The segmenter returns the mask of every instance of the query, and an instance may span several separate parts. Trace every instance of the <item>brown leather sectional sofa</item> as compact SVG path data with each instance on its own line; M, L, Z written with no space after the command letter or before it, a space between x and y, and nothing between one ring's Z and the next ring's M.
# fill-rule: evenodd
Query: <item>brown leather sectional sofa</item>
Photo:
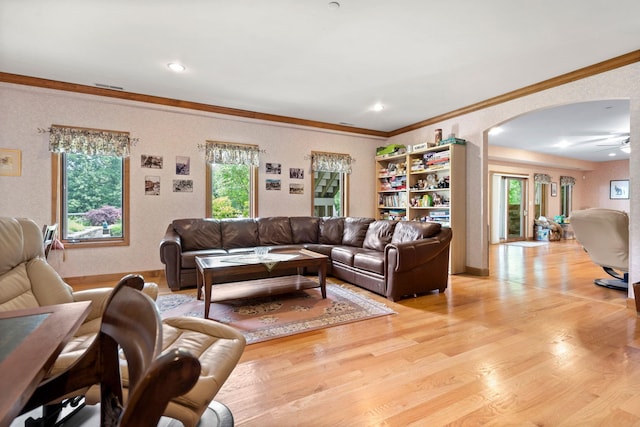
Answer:
M357 217L263 217L265 218L216 220L207 218L189 219L176 219L169 225L160 244L160 258L165 267L166 277L169 287L173 290L196 286L195 256L218 255L250 251L259 246L270 246L272 250L298 248L303 248L327 255L330 261L328 271L331 275L384 296L394 301L410 295L419 294L435 290L444 291L448 283L449 248L452 235L451 229L432 222L418 222L379 220Z

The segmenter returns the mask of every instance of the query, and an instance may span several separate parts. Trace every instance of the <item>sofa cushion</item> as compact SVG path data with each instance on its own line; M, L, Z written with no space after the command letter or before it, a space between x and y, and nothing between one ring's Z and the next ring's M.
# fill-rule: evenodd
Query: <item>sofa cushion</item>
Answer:
M324 244L329 244L338 245L342 244L343 233L344 227L344 217L326 217L321 220L319 227L319 243Z
M308 216L306 217L290 217L289 219L292 233L293 243L299 244L308 243L318 243L319 226L321 219L318 217L312 217Z
M440 223L434 222L401 221L396 224L391 242L392 244L423 239L434 236L439 233L442 227Z
M258 227L259 245L286 245L292 243L292 232L288 216L287 217L278 216L280 217L271 217L257 218L256 221Z
M344 227L342 240L342 244L345 245L357 247L362 247L368 227L375 220L372 218L359 218L347 217L344 221Z
M220 224L218 220L207 218L199 218L197 219L179 219L173 221L173 227L180 236L182 249L187 251L196 250L200 250L212 248L221 248L222 244Z
M227 219L220 221L222 240L222 246L225 249L240 248L251 248L259 245L258 238L258 226L254 219L246 218L242 218L240 219Z
M376 220L370 224L367 230L363 244L363 248L376 250L379 251L383 251L386 245L391 242L393 234L397 221L387 220Z
M331 258L332 262L337 262L353 267L354 265L354 258L357 254L367 250L362 248L349 246L334 246L331 251Z
M353 264L354 267L363 270L371 272L382 275L384 275L384 261L385 257L383 252L376 250L371 249L369 250L364 250L354 255Z

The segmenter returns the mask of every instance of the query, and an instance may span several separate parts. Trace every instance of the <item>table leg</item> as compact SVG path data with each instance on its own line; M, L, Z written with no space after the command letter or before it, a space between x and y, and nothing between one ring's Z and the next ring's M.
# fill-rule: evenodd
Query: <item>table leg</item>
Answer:
M203 277L204 273L199 269L201 268L197 268L197 300L201 300L202 296Z
M321 290L322 298L326 300L326 276L327 264L326 262L322 262L319 266L318 271L318 278Z
M204 294L205 294L204 318L207 319L209 318L209 312L211 301L212 282L212 278L210 273L204 272L203 277Z

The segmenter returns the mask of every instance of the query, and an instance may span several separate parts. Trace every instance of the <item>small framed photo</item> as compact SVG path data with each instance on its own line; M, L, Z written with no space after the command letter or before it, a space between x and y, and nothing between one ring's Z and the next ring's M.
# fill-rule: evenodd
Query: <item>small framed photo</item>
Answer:
M557 183L555 182L553 182L549 185L551 185L550 189L551 191L551 195L552 197L556 197L557 195Z
M145 176L145 195L156 195L154 196L160 195L160 177L158 176Z
M279 163L266 163L265 168L265 172L268 174L281 174L281 164Z
M162 169L163 165L163 158L162 156L154 155L141 155L141 167L146 168Z
M2 148L0 151L0 176L21 176L21 151L16 149L6 149Z
M173 192L193 192L193 180L183 179L177 179L173 180Z
M304 169L300 168L290 168L289 170L289 174L290 178L295 179L304 179Z
M176 175L189 175L190 173L190 157L186 156L176 156Z
M267 179L265 182L266 190L271 191L280 191L281 189L281 180L277 179Z
M629 180L610 180L610 199L629 199Z

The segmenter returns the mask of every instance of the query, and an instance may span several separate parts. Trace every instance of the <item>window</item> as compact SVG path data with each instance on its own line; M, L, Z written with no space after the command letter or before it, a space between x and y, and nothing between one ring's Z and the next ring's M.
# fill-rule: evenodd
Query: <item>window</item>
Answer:
M551 184L551 176L547 174L536 173L534 176L534 210L535 218L539 218L541 216L546 216L548 209L548 194L549 184Z
M206 176L206 216L218 219L227 218L244 218L257 216L257 174L259 149L257 145L234 144L208 141L204 147L207 161Z
M349 155L336 153L330 153L312 152L312 186L313 190L312 195L312 207L314 216L348 216L348 175L351 171L351 164L354 160Z
M69 248L102 245L129 245L128 231L129 215L128 207L129 197L129 133L92 130L93 129L51 127L50 132L50 149L52 156L53 192L54 196L53 213L54 221L60 225L60 238Z
M534 189L534 210L535 218L539 218L541 216L546 216L547 209L548 193L547 191L548 185L536 181Z
M560 176L560 200L561 204L560 209L560 213L566 218L570 217L572 209L572 193L573 185L575 185L575 178L568 176Z

